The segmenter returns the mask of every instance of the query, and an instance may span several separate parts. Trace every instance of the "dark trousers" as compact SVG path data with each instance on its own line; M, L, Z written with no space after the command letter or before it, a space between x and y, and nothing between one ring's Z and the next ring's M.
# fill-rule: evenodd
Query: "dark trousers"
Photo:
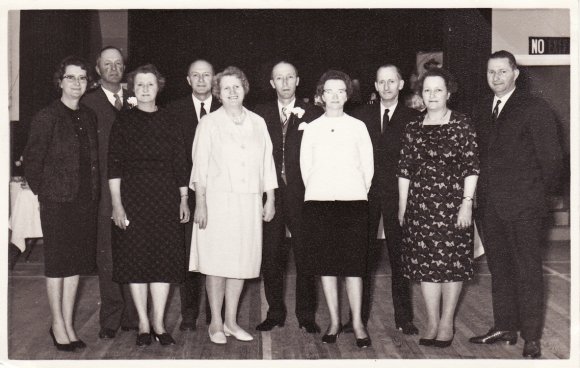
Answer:
M98 217L97 238L97 263L101 304L100 307L100 325L101 329L105 328L116 330L121 326L128 327L138 327L138 317L128 285L122 285L112 281L113 271L112 248L111 243L111 230L114 225L110 217L110 213L106 215L100 213Z
M180 286L181 313L183 322L196 324L195 323L199 314L200 304L200 300L203 282L205 278L203 274L196 272L192 272L188 271L193 225L193 216L195 209L195 192L190 189L188 191L188 203L190 207L191 215L191 220L184 225L185 233L185 240L186 260L185 281ZM211 321L211 315L208 301L206 297L206 322Z
M544 293L541 245L545 239L545 218L539 218L516 220L504 220L500 218L493 206L488 204L481 214L482 226L483 231L481 235L488 265L492 278L492 295L495 329L519 331L525 340L535 340L540 339L543 326L544 306Z
M284 280L289 252L289 247L285 240L285 225L289 228L292 237L290 243L293 250L297 269L296 282L296 315L299 322L306 321L314 321L316 308L316 281L314 276L302 275L301 270L302 261L307 255L303 254L300 240L303 197L299 200L299 196L293 196L287 187L282 182L279 189L275 190L275 215L272 221L263 223L263 243L261 268L264 284L266 299L269 307L267 317L279 321L284 321L286 317L286 309L284 301Z
M370 193L369 198L369 275L363 279L362 319L365 324L368 322L372 301L372 294L373 285L372 278L377 268L380 257L380 249L378 246L377 235L381 214L383 217L383 222L390 265L392 273L391 284L392 299L395 315L395 324L398 326L413 320L413 313L411 301L409 280L402 275L402 257L401 253L402 231L397 219L398 199L396 195L387 196L376 193Z

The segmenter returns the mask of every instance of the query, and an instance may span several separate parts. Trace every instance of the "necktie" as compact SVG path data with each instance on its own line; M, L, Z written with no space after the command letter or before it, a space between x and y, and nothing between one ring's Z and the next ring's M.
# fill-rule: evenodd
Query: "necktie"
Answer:
M492 115L492 120L494 123L497 119L499 114L499 105L501 104L501 100L498 100L493 110Z
M288 120L287 111L287 107L283 107L282 110L281 122L284 126Z
M282 127L282 159L281 176L285 184L286 183L285 169L285 145L286 131L287 133L286 126L287 121L288 123L287 107L283 107L281 111L282 111L281 119Z
M204 102L201 102L200 117L200 119L207 114L207 113L204 107Z
M383 133L387 124L389 123L389 117L388 113L391 111L389 109L385 109L383 116L383 122L381 128L381 133Z
M116 92L114 95L115 101L114 105L117 110L121 110L123 105L123 104L118 94Z

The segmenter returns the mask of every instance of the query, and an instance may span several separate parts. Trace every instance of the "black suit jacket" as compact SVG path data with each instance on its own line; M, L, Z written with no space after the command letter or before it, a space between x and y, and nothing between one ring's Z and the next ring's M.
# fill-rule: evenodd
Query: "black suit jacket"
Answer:
M97 132L99 147L99 168L101 180L100 182L101 188L101 197L99 205L99 213L108 216L112 213L112 205L107 175L108 169L108 153L109 137L112 126L117 116L118 110L111 104L102 88L100 87L83 96L81 103L93 110L97 118ZM122 110L126 110L132 108L126 100L131 96L127 90L123 89L123 106Z
M79 157L80 151L78 137L73 124L71 115L67 108L60 100L56 100L48 106L37 113L32 120L28 139L24 154L24 160L25 176L32 191L39 196L40 201L47 200L58 202L66 202L73 201L78 193L80 180L79 175ZM90 149L91 175L91 192L93 200L97 200L99 195L98 146L96 128L96 117L93 111L85 106L79 105L80 123L88 134Z
M512 220L536 218L547 214L546 196L558 181L562 166L562 153L558 137L558 127L555 114L545 101L516 89L504 106L496 122L492 122L493 95L485 96L474 109L473 116L476 126L477 138L480 154L481 172L477 189L478 206L483 208L492 205L503 220Z
M300 149L303 131L297 129L302 122L309 123L319 117L323 114L323 109L296 99L294 107L299 107L305 110L304 114L300 119L296 114L291 114L288 123L285 144L283 148L283 134L277 100L266 104L262 104L257 106L254 111L263 118L266 122L268 130L273 146L273 156L275 163L279 186L284 183L281 175L283 152L284 148L286 185L297 201L304 202L304 185L301 174L300 167Z
M191 94L174 101L167 105L167 110L176 121L181 128L183 133L186 152L190 169L192 166L192 148L196 130L198 123L197 113L194 106L192 96ZM210 108L210 113L216 110L222 105L214 95Z
M381 114L380 103L362 106L353 112L353 116L363 121L366 125L373 144L374 156L375 172L369 194L369 198L377 194L391 198L394 206L398 206L398 180L397 176L401 145L401 138L407 124L418 117L421 113L418 111L405 106L402 102L399 102L389 122L385 127L383 135L381 132Z

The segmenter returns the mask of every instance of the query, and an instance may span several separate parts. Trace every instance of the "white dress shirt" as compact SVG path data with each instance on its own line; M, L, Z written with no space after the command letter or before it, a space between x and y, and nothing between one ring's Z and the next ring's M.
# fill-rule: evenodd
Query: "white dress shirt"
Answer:
M339 117L328 117L324 115L305 125L301 146L300 159L301 172L305 185L305 201L311 200L326 201L340 200L344 201L367 200L367 193L370 188L374 172L373 153L372 143L365 124L361 121L352 117L345 113Z
M207 115L208 113L209 115L213 96L212 98L211 94L205 101L200 100L192 94L192 98L196 113L198 122L200 121L201 117L200 118L201 110L201 103L203 102L204 104L204 109Z
M383 127L384 123L383 121L384 111L388 108L384 106L382 102L380 104L380 108L381 128L381 132L383 131ZM394 112L398 104L398 100L395 104L390 107L388 107L389 111L388 114L389 118L389 122L392 119Z
M508 93L502 97L500 98L494 95L494 97L492 107L492 114L498 100L501 100L501 102L499 106L498 107L498 117L503 109L503 108L508 100L511 96L515 90L515 88Z
M101 87L102 89L107 97L107 98L112 105L115 106L115 102L116 100L114 96L114 94L117 94L118 95L120 99L122 104L123 104L123 88L119 88L121 89L119 91L115 93L108 90L102 86Z

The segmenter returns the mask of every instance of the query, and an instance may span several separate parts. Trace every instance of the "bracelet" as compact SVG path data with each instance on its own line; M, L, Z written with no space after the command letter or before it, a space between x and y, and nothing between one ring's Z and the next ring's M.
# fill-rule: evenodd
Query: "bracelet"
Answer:
M469 201L473 201L473 197L469 196L465 196L462 198Z

